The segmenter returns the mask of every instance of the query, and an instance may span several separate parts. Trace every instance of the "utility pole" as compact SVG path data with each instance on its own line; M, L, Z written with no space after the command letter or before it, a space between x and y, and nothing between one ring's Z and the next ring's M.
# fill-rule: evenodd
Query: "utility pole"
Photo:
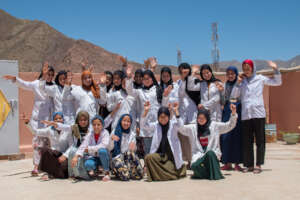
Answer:
M213 45L211 53L212 57L212 67L214 71L218 71L219 69L219 60L220 56L219 52L218 43L219 38L218 33L218 26L217 22L213 22L215 23L212 23L212 43Z

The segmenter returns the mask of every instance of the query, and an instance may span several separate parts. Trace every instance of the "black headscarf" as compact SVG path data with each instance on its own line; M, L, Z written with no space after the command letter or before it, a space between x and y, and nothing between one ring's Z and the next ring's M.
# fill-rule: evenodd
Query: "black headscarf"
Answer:
M211 123L210 115L209 111L203 108L198 111L197 117L197 119L199 115L202 114L204 115L207 121L204 125L200 125L197 121L197 138L202 137L210 135L210 132L209 127Z
M166 125L162 125L159 121L159 125L161 126L162 132L162 138L159 146L158 153L165 154L167 150L167 146L169 145L168 143L168 139L167 135L169 128L169 120L168 123ZM169 118L170 120L170 112L168 108L163 106L159 108L158 113L158 119L160 115L163 114L167 115Z
M48 66L48 71L51 72L55 73L54 67L50 66ZM43 71L41 71L40 76L39 74L38 80L40 80L41 79L43 75ZM52 82L46 82L46 85L53 85L55 84L51 81Z
M63 86L59 83L59 76L64 75L66 78L67 76L67 72L64 70L62 70L58 72L55 78L55 84L61 87L61 88L65 87Z
M157 101L161 104L163 96L163 90L160 88L156 79L153 72L150 70L145 70L143 73L143 78L146 75L150 76L152 80L153 84L148 87L147 88L144 84L143 89L148 90L153 86L157 87L156 88Z
M189 77L186 77L185 82L186 80L186 84L185 91L187 94L197 106L200 102L201 101L199 92L197 91L189 91L187 85L188 87L187 78ZM191 74L191 70L192 72L191 66L187 63L181 63L178 68L179 72L180 73L181 73L181 69L189 69L189 73L188 76L192 75ZM201 80L197 79L195 80L199 80L199 81Z
M141 69L137 69L135 72L135 76L140 75L142 78L143 76L143 70ZM133 84L134 88L137 89L142 88L143 84L141 84L143 83L139 84L134 81Z
M168 67L163 67L161 70L160 82L160 86L163 90L164 89L170 85L174 84L173 83L172 76L172 72L170 68ZM162 79L162 74L165 72L169 73L170 77L170 80L166 83L164 83Z
M112 80L110 84L111 85L106 86L106 91L109 92L113 85L113 76L112 72L108 71L105 71L105 74L111 76Z
M210 83L217 81L221 81L220 80L215 78L211 68L210 65L206 64L203 64L202 66L201 64L200 75L203 81L207 81L205 82ZM210 71L212 75L210 80L205 80L202 73L205 69Z
M116 75L120 77L121 81L121 84L117 86L115 84L114 86L114 90L119 90L123 89L124 90L122 86L122 83L125 78L126 77L124 72L120 70L118 70L114 72L113 75L113 76L117 76Z

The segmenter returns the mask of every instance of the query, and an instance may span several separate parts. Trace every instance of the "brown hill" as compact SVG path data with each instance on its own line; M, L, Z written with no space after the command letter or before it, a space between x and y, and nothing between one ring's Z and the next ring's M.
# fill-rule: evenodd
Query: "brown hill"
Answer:
M121 68L121 63L118 58L118 54L107 51L103 48L83 40L75 40L66 36L43 22L35 20L34 21L28 20L18 19L10 15L4 11L0 9L0 59L15 60L19 60L20 71L24 72L35 71L40 71L43 62L47 61L58 70L72 67L72 71L76 72L80 72L81 68L81 63L83 60L87 60L89 64L93 64L95 67L95 72L102 72L106 70L113 70ZM140 68L143 66L139 63L128 61L136 68Z

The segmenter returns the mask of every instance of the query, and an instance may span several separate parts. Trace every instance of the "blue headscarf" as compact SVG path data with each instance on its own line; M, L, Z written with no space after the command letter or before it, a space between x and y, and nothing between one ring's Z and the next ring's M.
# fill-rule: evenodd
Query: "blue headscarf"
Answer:
M230 100L231 93L234 86L237 80L238 76L238 71L237 67L233 66L229 66L226 70L226 72L231 71L233 71L236 75L236 76L235 80L231 81L227 80L226 82L225 93L225 100L226 102Z
M130 133L131 125L130 126L129 128L125 130L125 128L124 130L121 124L122 121L125 116L129 116L130 118L131 123L132 125L132 119L131 115L127 114L123 114L120 118L117 124L114 134L115 135L119 137L119 141L114 141L114 147L112 155L112 157L114 157L120 154L121 153L121 149L122 133L130 134L128 133Z
M97 119L101 121L103 128L105 125L105 123L103 119L100 115L96 115L92 118L91 122L92 122Z
M234 85L237 80L238 75L238 71L237 67L233 66L229 66L226 70L226 72L231 71L233 71L236 75L236 77L234 81L227 81L227 83L231 84L229 85Z
M54 121L55 116L58 115L60 115L63 119L64 117L62 112L54 112L52 115L52 121ZM54 128L56 127L52 126L51 129L54 130L58 130ZM64 122L64 121L63 120L63 122Z

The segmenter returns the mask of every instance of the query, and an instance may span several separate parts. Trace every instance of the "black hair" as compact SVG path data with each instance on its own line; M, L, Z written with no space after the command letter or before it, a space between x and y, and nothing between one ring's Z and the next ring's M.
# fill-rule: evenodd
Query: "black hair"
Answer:
M67 77L67 71L63 70L62 70L58 72L55 78L55 81L54 81L56 85L57 85L63 88L65 86L62 86L59 82L59 76L63 75Z

